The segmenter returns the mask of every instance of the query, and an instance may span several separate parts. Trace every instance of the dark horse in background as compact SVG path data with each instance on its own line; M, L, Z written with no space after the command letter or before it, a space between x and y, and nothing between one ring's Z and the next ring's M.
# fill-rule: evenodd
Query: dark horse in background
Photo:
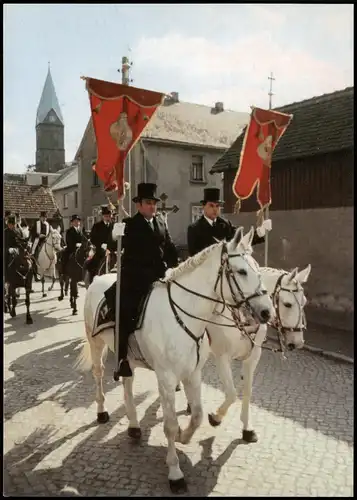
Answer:
M17 298L16 289L21 288L25 288L26 320L26 324L32 324L33 322L30 311L30 296L32 288L33 274L33 270L32 259L29 251L25 228L16 229L19 235L19 246L16 253L11 255L6 256L5 269L5 313L8 312L12 318L16 317L16 312Z
M91 249L91 245L90 240L83 235L83 240L81 246L73 253L69 257L66 265L63 267L63 258L60 259L59 272L59 278L61 290L61 293L57 300L62 301L64 298L64 288L67 279L69 281L70 289L70 305L72 309L72 315L76 315L78 311L77 309L78 287L78 283L84 280L84 269L87 258Z

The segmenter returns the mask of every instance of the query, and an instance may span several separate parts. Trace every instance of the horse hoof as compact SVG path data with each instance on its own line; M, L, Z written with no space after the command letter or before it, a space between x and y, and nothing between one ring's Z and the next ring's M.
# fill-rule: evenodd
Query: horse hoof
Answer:
M108 422L109 420L109 415L107 411L103 411L105 412L98 413L97 416L97 421L99 424L103 424Z
M73 310L72 315L77 315L78 314L77 310Z
M258 437L255 431L253 430L243 430L242 437L243 441L247 442L248 443L254 443L258 441Z
M186 409L186 413L187 415L191 415L191 408L189 404L188 404Z
M169 480L170 489L173 494L179 494L186 493L187 491L187 484L184 478L181 478L177 480Z
M129 427L128 430L128 436L133 439L136 440L137 440L141 439L142 433L140 428Z
M42 297L43 295L43 298L47 297L47 294L45 293L43 293Z
M175 391L178 392L182 391L181 390L181 387L179 383L176 387Z
M64 298L65 297L62 296L58 297L58 301L62 301Z
M221 421L218 421L215 416L215 415L211 413L212 414L208 414L208 419L209 423L212 427L216 427L220 425L221 423Z
M16 311L12 310L11 312L10 310L10 315L12 318L16 317Z
M31 317L27 317L26 320L26 324L29 324L27 325L33 324L33 319Z

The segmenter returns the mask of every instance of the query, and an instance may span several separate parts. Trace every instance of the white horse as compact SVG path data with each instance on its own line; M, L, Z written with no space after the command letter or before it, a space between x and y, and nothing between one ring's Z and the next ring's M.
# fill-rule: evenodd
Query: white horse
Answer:
M238 242L241 236L241 227L231 242L221 242L210 247L184 262L168 273L164 280L155 284L148 303L142 328L130 337L128 358L133 373L133 377L123 379L125 407L129 422L129 437L140 438L141 434L132 392L135 367L151 368L155 371L163 410L164 430L168 443L167 463L169 470L168 476L171 489L175 493L187 490L184 476L180 468L174 440L187 445L202 421L201 386L201 372L209 354L209 342L204 330L217 304L229 304L232 308L248 307L260 322L268 322L274 315L273 304L262 282L258 265L251 255L250 242L253 236L254 228ZM86 293L84 311L86 342L77 361L77 367L84 370L92 369L97 386L96 395L98 422L105 423L109 417L104 407L103 379L104 367L103 353L110 349L114 352L114 337L112 327L93 337L96 312L104 293L116 279L115 274L106 274L95 278ZM192 410L189 426L183 432L179 427L175 409L175 388L181 379ZM133 355L134 340L143 357Z
M260 359L263 346L262 345L266 338L267 325L251 326L241 326L239 335L236 326L237 322L231 310L227 307L224 312L216 312L211 319L213 323L208 325L208 333L211 340L211 347L219 377L223 385L225 400L215 413L209 415L209 421L212 426L220 425L229 408L236 401L237 393L234 383L231 365L233 359L242 360L243 395L240 419L243 425L243 440L247 442L254 442L258 440L256 432L252 429L249 412L254 372ZM271 268L261 268L263 281L272 299L275 310L275 319L271 326L276 329L282 354L286 350L301 349L304 344L305 313L304 308L306 301L302 284L306 283L312 267L309 265L299 273L297 268L290 272ZM187 413L191 411L188 405Z
M61 234L56 230L50 227L49 234L45 239L41 248L38 255L37 262L37 269L42 285L42 296L46 297L47 295L44 290L45 277L55 278L56 274L57 252L61 251Z

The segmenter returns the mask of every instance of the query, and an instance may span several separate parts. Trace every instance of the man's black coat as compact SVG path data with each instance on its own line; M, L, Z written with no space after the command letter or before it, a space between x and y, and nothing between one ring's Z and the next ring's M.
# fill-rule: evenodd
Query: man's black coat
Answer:
M216 223L212 226L203 215L189 226L187 232L187 239L189 255L192 256L215 243L216 243L215 238L220 241L224 239L228 241L232 239L237 228L231 224L231 222L217 216ZM263 237L259 237L255 231L255 233L251 244L254 245L264 242L265 238Z

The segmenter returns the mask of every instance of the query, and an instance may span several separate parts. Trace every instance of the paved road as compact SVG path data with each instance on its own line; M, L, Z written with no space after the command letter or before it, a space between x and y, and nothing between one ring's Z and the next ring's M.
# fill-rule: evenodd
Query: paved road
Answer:
M97 426L92 375L78 375L71 367L84 331L81 316L72 317L67 300L61 303L57 302L58 287L44 300L37 292L33 296L34 325L25 327L23 306L19 306L17 319L5 318L5 450L5 495L42 495L161 496L167 495L166 445L162 427L162 415L157 394L155 377L151 372L137 370L135 394L143 431L143 442L133 447L126 434L127 422L123 405L122 387L112 381L112 358L108 358L105 382L106 400L111 419L107 425ZM241 427L239 419L240 403L234 404L220 428L211 428L206 419L189 446L178 445L179 457L189 485L189 493L193 496L353 496L353 367L304 352L291 354L285 363L275 355L265 350L256 375L253 399L252 414L260 440L257 444L245 445L240 441ZM217 407L222 398L214 366L208 363L204 375L203 400L206 413ZM185 408L183 393L178 393L177 410ZM236 361L234 368L238 381L240 364ZM189 418L181 413L180 422ZM80 289L82 306L84 290Z

